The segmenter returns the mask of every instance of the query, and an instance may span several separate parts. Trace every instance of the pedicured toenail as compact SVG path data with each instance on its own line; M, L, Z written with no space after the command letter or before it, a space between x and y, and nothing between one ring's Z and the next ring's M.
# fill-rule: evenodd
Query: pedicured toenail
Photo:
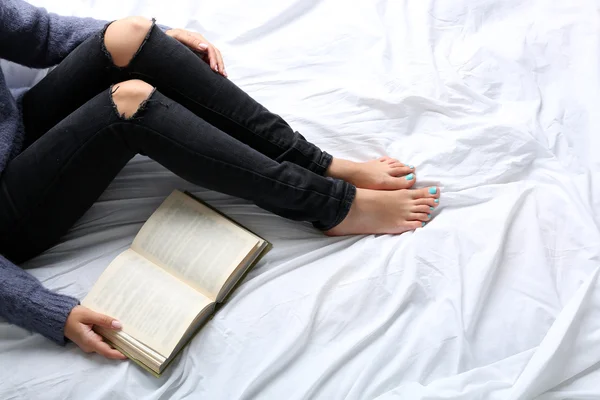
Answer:
M412 165L409 166L410 169L414 169L414 166Z
M410 173L412 174L408 174L406 177L406 180L412 180L414 178L414 174Z
M435 199L434 201L435 203L439 203L439 199Z
M432 218L431 217L431 214L428 214L428 219Z
M436 194L437 192L437 188L435 187L430 187L429 189L429 193L432 194Z
M425 227L426 223L424 222L422 222L422 227Z
M436 209L434 207L430 207L430 210L434 211L432 210Z

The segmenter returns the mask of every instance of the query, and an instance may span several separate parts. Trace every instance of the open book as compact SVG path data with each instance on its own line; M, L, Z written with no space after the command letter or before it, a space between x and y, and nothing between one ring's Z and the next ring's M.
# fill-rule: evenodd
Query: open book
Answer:
M240 279L271 247L269 243L201 202L182 192L175 191L167 198L142 227L130 248L119 255L105 270L82 303L85 307L121 320L123 328L119 331L95 328L108 342L127 356L156 375L160 375L169 363L215 310L216 304L222 302Z

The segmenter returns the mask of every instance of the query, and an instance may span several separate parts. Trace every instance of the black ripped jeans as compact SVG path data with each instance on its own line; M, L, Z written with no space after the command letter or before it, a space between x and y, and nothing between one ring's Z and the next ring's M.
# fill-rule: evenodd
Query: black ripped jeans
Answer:
M147 155L186 180L206 188L253 201L258 206L287 218L312 222L319 229L331 229L346 217L356 192L355 187L344 181L323 177L332 157L307 141L281 118L270 112L225 78L214 72L197 55L153 25L145 42L126 69L114 66L104 46L103 31L87 40L26 94L23 100L23 111L26 133L24 150L8 164L0 178L0 252L17 264L33 257L52 246L86 211L133 156L138 153ZM118 115L112 101L110 86L129 79L142 79L157 88L133 117L128 119Z

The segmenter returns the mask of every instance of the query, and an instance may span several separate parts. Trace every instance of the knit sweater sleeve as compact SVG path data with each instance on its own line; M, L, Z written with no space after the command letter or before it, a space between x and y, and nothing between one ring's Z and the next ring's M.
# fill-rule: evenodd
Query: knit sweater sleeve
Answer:
M106 22L88 18L69 17L48 13L45 9L36 7L22 0L2 0L0 10L0 57L19 64L34 68L43 68L56 65L81 43L103 27Z
M58 294L47 289L34 277L5 258L0 255L0 317L6 319L8 322L43 335L59 344L65 344L64 329L67 317L73 308L79 304L78 300L69 296Z

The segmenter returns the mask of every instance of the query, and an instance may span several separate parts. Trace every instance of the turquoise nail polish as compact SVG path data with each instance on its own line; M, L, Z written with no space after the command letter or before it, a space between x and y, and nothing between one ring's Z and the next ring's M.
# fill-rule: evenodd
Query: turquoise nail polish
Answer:
M413 175L412 173L405 176L406 180L412 180L414 177L414 173Z
M439 203L439 199L435 199L434 201L435 203Z
M432 194L436 194L437 192L437 188L435 187L430 187L429 189L429 193Z
M432 210L436 209L434 207L430 207L430 210L434 211Z
M428 214L428 219L432 218L431 217L431 214Z
M409 165L410 170L411 169L414 169L414 166L413 165Z
M422 222L422 227L425 227L426 223L424 222Z

